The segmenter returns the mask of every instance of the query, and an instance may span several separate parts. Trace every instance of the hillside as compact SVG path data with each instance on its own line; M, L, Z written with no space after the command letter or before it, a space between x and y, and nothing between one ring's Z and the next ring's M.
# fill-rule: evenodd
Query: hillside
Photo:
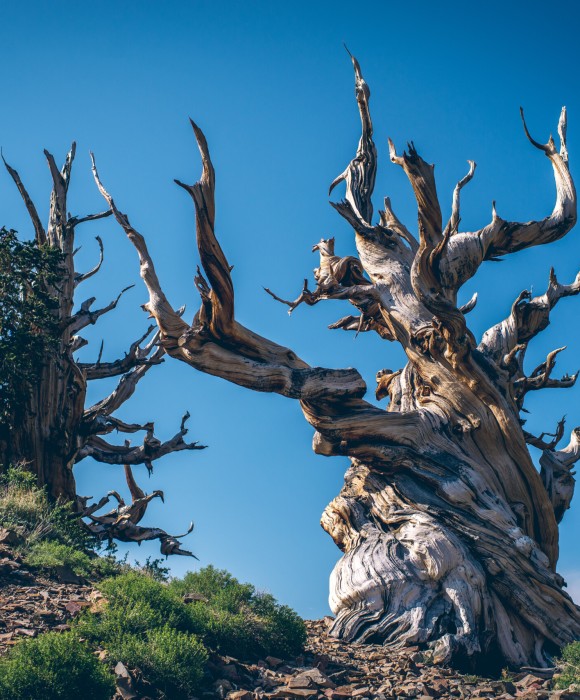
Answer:
M346 700L350 698L361 700L394 700L398 698L489 698L537 700L573 700L580 697L574 690L551 690L553 671L543 672L524 669L514 674L504 673L500 680L480 678L430 664L428 656L415 647L397 653L378 645L346 644L327 636L327 619L306 622L307 640L303 655L289 661L265 654L253 663L243 662L231 656L210 652L200 690L192 697L227 700L266 700L309 698L313 700ZM96 584L83 581L65 566L50 576L27 568L10 543L18 538L11 530L1 529L0 536L0 654L5 655L22 639L32 639L48 631L64 632L70 629L81 614L97 616L106 604ZM116 673L117 700L174 697L160 692L138 668L126 667L102 648L94 653ZM205 605L203 596L191 595L184 597L188 605Z

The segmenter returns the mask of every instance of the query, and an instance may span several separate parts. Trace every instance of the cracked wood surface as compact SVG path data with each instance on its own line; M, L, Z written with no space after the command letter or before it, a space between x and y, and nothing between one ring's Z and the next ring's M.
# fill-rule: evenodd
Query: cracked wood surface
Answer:
M321 255L312 291L306 280L295 302L265 291L291 309L328 300L348 300L359 313L342 318L330 328L378 333L383 339L399 342L408 357L405 368L378 372L377 399L390 399L385 409L365 401L366 386L357 371L310 367L292 351L256 334L236 321L231 267L215 234L215 174L205 136L192 121L202 160L202 176L194 186L175 181L193 197L200 264L195 279L202 305L189 326L166 299L143 235L134 229L103 185L93 163L96 184L139 255L141 275L150 295L146 308L158 324L161 345L168 356L252 390L274 392L299 400L306 419L315 429L313 448L319 455L347 455L351 461L343 489L322 514L322 525L343 552L330 579L330 603L336 617L330 634L347 640L378 641L395 646L418 644L431 646L436 660L496 658L498 664L545 666L558 648L580 636L580 612L563 588L564 582L556 571L558 556L558 524L574 493L573 465L579 457L576 429L569 447L555 451L564 426L560 425L551 444L522 431L520 415L527 390L572 385L576 377L551 378L556 352L527 376L523 364L526 344L549 323L549 313L560 298L579 293L578 281L562 286L551 272L549 290L541 297L519 296L509 318L488 331L478 345L464 318L477 299L458 309L457 292L484 261L562 238L576 223L576 194L568 166L565 108L559 121L560 150L551 138L545 146L533 140L524 122L525 135L551 160L557 188L554 212L541 221L522 223L503 221L494 210L492 223L476 232L460 232L460 192L475 175L475 162L453 191L451 220L443 224L433 169L411 145L401 156L389 141L391 161L404 169L417 200L418 237L397 219L389 198L374 224L372 199L377 163L370 112L370 92L357 61L353 58L356 97L363 131L355 157L330 188L346 183L345 200L332 204L353 228L358 257L336 255L334 239L323 239L313 247ZM526 444L542 445L542 474L535 469Z

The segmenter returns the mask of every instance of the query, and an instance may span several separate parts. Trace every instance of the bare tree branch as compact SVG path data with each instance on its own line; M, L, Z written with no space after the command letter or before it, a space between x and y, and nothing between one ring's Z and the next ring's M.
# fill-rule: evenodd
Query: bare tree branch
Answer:
M110 209L96 214L87 215L83 217L79 217L75 216L68 219L68 225L73 228L82 223L103 219L108 217L112 215L112 211Z
M460 221L460 190L473 178L477 164L473 161L469 160L468 162L470 167L468 173L459 181L454 189L452 207L452 213L444 231L444 236L452 235L458 232L458 228Z
M392 208L391 202L389 197L384 197L384 211L379 211L382 226L387 229L396 233L404 240L408 243L411 252L414 256L419 247L419 244L414 236L409 231L405 225L398 219Z
M580 271L572 284L562 285L558 281L552 267L550 271L548 290L543 295L532 298L530 292L526 290L522 291L512 306L511 312L508 317L485 332L478 349L499 363L504 356L509 354L516 346L527 343L536 335L547 327L550 322L550 312L561 298L580 294Z
M535 147L544 152L552 164L556 187L556 201L552 213L542 220L523 223L506 221L498 216L494 205L492 223L477 231L457 234L451 238L441 263L441 275L446 284L458 289L473 275L484 260L493 260L500 256L534 246L550 243L563 237L572 229L577 219L577 206L575 186L569 171L566 137L567 109L563 106L558 126L560 138L560 152L556 148L554 141L551 136L544 146L530 137L521 109L522 119L526 136Z
M364 276L360 261L356 257L350 256L341 258L334 254L334 238L323 239L317 244L313 246L312 251L320 251L320 267L314 270L316 288L313 292L308 289L308 282L305 278L302 292L295 301L287 301L274 294L270 289L264 288L266 292L276 300L290 307L289 314L302 303L312 306L322 300L339 299L343 300L347 298L356 306L373 304L378 310L375 291ZM363 293L363 287L368 293Z
M336 178L330 186L329 195L337 184L346 181L346 201L357 220L372 226L373 209L372 202L372 195L375 183L377 164L377 154L375 145L372 138L373 130L369 107L370 90L362 75L359 63L346 49L352 60L355 73L355 94L361 119L362 133L355 158L349 164L343 173Z
M145 464L150 465L154 461L173 452L185 450L200 450L206 448L197 442L186 443L183 439L189 430L184 425L190 413L186 413L183 418L180 430L174 437L163 443L153 435L153 424L151 424L142 446L132 447L127 443L123 446L110 444L97 435L90 436L85 446L78 452L77 461L90 456L97 461L109 464L126 464L130 465Z
M374 331L381 336L384 340L391 341L397 340L391 331L386 325L380 313L380 310L377 304L377 313L362 313L358 316L351 315L343 317L337 321L328 326L329 329L340 329L346 331L355 331L357 335L362 332L367 332Z
M535 368L529 377L525 376L517 379L513 384L517 399L522 400L529 391L547 388L569 388L574 385L578 376L578 373L572 376L566 375L561 379L557 380L550 377L556 363L556 356L565 349L565 346L554 350L549 353L545 362Z
M155 318L161 331L161 342L169 354L210 374L221 376L234 383L261 391L273 391L294 398L314 399L335 390L338 396L363 395L367 388L356 370L332 370L310 367L290 350L261 337L232 320L234 298L229 265L216 239L213 227L214 205L214 176L206 140L198 127L192 123L202 156L203 174L198 185L183 187L191 194L196 206L197 238L201 260L209 279L213 279L218 291L212 287L208 295L209 307L203 306L191 329L169 305L161 287L143 237L130 226L125 216L119 213L111 198L100 183L95 168L94 173L102 193L110 204L117 219L138 251L141 263L141 275L149 291L150 301L146 306ZM221 333L229 328L229 334L222 340Z
M546 450L554 450L557 445L563 437L566 417L565 416L557 423L555 433L543 432L537 437L524 430L524 436L527 443L543 451ZM548 443L543 440L545 436L554 438Z
M159 326L163 333L165 329L181 334L187 330L188 326L180 317L178 313L173 309L162 291L153 266L148 256L142 255L141 251L145 246L143 238L131 225L126 215L118 210L113 199L104 188L99 178L94 156L91 152L92 170L95 181L99 190L109 205L114 217L124 230L129 239L133 243L140 255L140 273L150 292L150 301L146 309L156 318L164 318L164 327Z
M19 176L18 172L7 163L2 153L2 159L7 170L13 179L26 207L34 227L36 236L36 240L39 245L41 245L47 242L46 233L38 215L36 208Z
M82 282L88 279L96 274L100 269L104 260L104 247L100 236L96 236L100 251L99 261L93 269L86 273L80 273L75 275L74 283L75 287Z
M122 290L116 298L105 307L95 311L91 311L90 308L95 301L94 297L88 299L83 302L79 311L67 320L66 324L70 329L70 333L75 333L90 325L94 325L101 316L115 309L120 299L124 293L136 285L129 285Z
M152 343L150 343L144 348L140 347L141 343L148 337L155 328L155 326L150 326L142 337L133 343L124 357L113 362L100 362L100 356L96 363L77 363L79 367L85 374L87 380L92 380L112 377L127 373L136 366L144 364L160 364L163 360L162 356L155 359L148 358L158 339L158 333L156 333Z
M63 231L68 225L67 196L70 179L70 175L76 151L76 143L73 142L61 170L57 167L54 157L45 148L44 153L47 160L53 183L51 198L47 236L48 241L51 245L60 247L65 253L69 253L72 243L72 236L70 241L64 240L69 237L63 236Z
M443 283L440 272L440 262L448 244L451 232L451 226L443 232L441 211L437 194L433 166L425 162L417 152L413 143L408 144L409 152L399 156L391 139L389 139L390 158L392 162L402 167L412 186L417 201L420 243L411 267L411 283L418 300L437 318L442 336L449 348L464 353L469 350L472 339L467 330L464 316L456 306L455 291ZM467 181L472 178L471 168Z
M92 515L108 502L109 498L103 498L96 504L84 509L81 516L88 517L92 522L85 525L91 532L102 540L109 539L115 539L125 542L139 542L157 539L161 541L161 552L167 556L171 554L196 557L190 551L182 549L178 540L190 534L193 529L193 521L185 533L173 536L158 528L144 527L138 525L144 516L148 505L152 500L159 497L164 500L163 491L156 491L148 495L138 486L133 476L130 465L125 464L125 471L126 479L132 498L131 504L126 504L122 498L115 492L110 492L109 495L115 495L118 501L118 507L101 516Z
M165 353L164 347L159 346L146 364L140 364L126 374L122 376L117 386L109 396L85 410L83 420L84 425L92 425L99 416L109 416L113 413L132 396L139 381L153 365L158 364Z

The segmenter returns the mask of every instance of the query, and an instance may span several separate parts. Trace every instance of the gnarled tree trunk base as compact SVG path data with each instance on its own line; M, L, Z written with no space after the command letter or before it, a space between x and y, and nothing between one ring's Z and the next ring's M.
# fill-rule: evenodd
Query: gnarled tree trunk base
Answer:
M580 610L561 588L562 578L550 571L547 560L520 531L506 532L503 540L487 532L475 540L468 523L457 529L447 524L433 505L415 494L413 500L404 497L399 485L396 489L385 476L355 461L347 473L342 493L326 508L322 518L323 526L345 552L331 573L329 603L336 617L329 634L347 641L379 643L398 648L414 644L431 650L433 662L495 672L506 666L547 666L560 647L580 637ZM536 570L532 577L519 559ZM493 557L494 550L505 553L501 561Z

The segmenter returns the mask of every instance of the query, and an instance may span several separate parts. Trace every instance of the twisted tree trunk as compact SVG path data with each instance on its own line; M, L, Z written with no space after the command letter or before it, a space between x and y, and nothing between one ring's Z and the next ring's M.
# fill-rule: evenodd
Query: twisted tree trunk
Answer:
M552 161L558 193L553 213L544 220L525 224L503 221L494 210L491 224L476 232L458 233L460 189L474 176L475 163L454 191L451 219L443 225L432 169L411 146L400 156L390 142L391 160L405 169L418 204L418 241L396 217L387 198L377 224L372 224L376 158L369 107L370 92L354 57L356 95L363 128L356 157L330 187L346 181L346 200L333 205L354 229L359 258L335 256L333 238L314 246L321 253L314 291L306 285L295 302L268 293L291 308L330 299L348 299L359 311L330 326L347 330L377 332L383 339L400 342L409 360L403 370L378 372L377 398L390 398L386 411L364 401L365 385L357 371L310 367L293 352L257 335L236 322L230 267L214 233L214 173L204 135L192 122L204 165L201 180L192 186L175 181L190 193L195 205L198 249L207 280L198 272L196 282L203 303L191 326L184 322L165 298L144 240L117 208L93 169L99 188L139 254L142 276L151 296L147 308L159 324L161 343L168 354L201 370L255 390L274 392L299 400L306 419L315 428L314 451L325 456L346 455L352 460L342 491L324 511L321 523L344 553L330 577L330 604L336 616L331 633L348 640L430 645L435 661L493 659L501 664L545 666L554 650L580 636L580 611L563 589L564 581L556 572L559 522L573 495L572 465L580 457L578 428L566 449L555 451L563 424L551 444L522 431L520 413L526 392L544 387L571 386L577 377L551 378L556 351L527 377L522 364L527 343L548 324L550 310L561 297L580 293L580 276L570 285L560 285L552 271L547 294L531 299L525 292L516 300L509 317L487 332L478 345L464 319L477 299L458 309L457 292L483 261L563 237L576 222L576 194L568 168L565 109L559 123L561 147L558 152L552 139L544 146L530 139ZM543 449L541 475L534 468L526 442Z
M183 419L178 434L163 443L154 434L154 423L127 424L113 415L133 394L138 383L151 367L163 362L164 350L159 345L157 332L145 343L156 327L151 325L142 337L133 343L124 357L112 362L101 362L102 344L96 363L81 363L73 355L88 342L78 334L86 327L96 323L101 316L115 309L126 288L112 301L101 309L92 310L95 298L86 299L74 312L75 291L79 284L96 274L103 263L103 245L99 236L100 260L93 269L85 273L76 272L74 263L76 226L110 216L110 210L82 217L68 214L67 197L75 151L74 142L62 168L58 169L54 157L45 151L53 185L51 194L48 225L46 230L17 171L4 161L7 169L23 199L35 231L35 245L55 248L62 254L57 283L47 285L41 277L28 283L47 286L46 292L55 304L53 310L57 337L55 346L48 349L35 379L18 388L25 399L9 420L0 423L0 471L19 462L36 475L38 485L45 487L51 498L73 503L79 515L90 519L86 526L100 538L127 541L160 540L162 553L192 554L180 548L178 540L161 529L139 526L150 499L164 495L159 490L148 496L137 486L131 470L134 465L144 465L151 472L155 460L175 451L203 449L198 443L185 443L187 413ZM88 497L77 496L73 470L75 464L90 456L97 462L124 466L132 503L128 506L116 492L111 492L87 508ZM85 407L87 383L91 381L120 376L119 384L110 394L92 406ZM110 444L102 437L114 431L130 434L146 432L142 445L132 446L127 439L123 445ZM110 495L117 499L119 506L102 516L92 515L108 503Z

